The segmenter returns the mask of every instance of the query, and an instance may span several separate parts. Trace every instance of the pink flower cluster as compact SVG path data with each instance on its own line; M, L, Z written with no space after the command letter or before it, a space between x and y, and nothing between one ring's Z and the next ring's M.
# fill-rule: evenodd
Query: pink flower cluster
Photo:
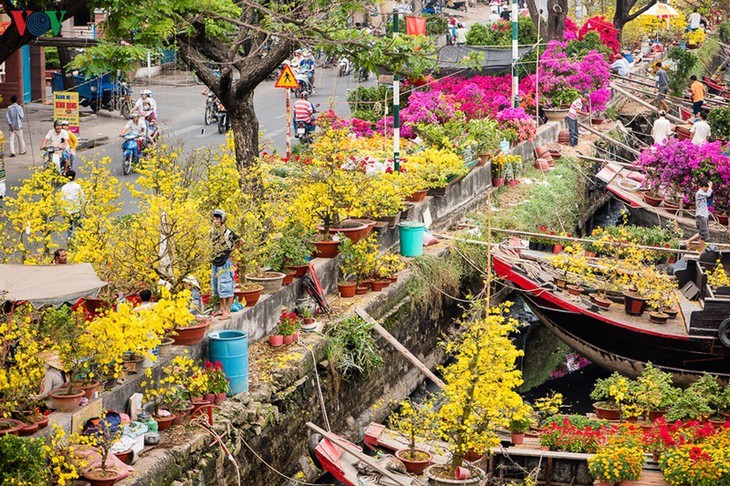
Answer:
M523 108L507 108L497 113L497 119L502 127L509 129L513 129L517 134L517 143L521 143L534 140L536 133L536 128L533 117L527 114Z
M693 202L695 193L699 187L700 181L708 179L715 183L714 192L715 205L724 209L730 208L730 158L723 150L721 142L707 143L701 146L696 146L689 140L672 139L665 146L654 146L644 150L636 162L636 166L649 169L650 176L648 180L649 187L656 189L662 188L685 198L685 202Z
M614 27L613 23L608 20L603 16L595 16L586 20L578 33L578 37L581 41L589 31L594 31L598 33L602 44L606 46L612 50L614 54L618 54L621 48L621 44L618 38L619 31Z

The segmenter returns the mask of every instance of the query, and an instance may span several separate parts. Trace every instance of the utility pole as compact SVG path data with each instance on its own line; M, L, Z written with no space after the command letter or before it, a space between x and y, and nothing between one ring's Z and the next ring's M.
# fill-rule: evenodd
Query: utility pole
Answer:
M512 105L515 109L518 105L518 97L519 83L517 71L517 66L519 53L518 48L518 0L512 0L512 9L511 13L512 29Z
M394 153L393 158L394 166L393 168L394 172L398 173L400 164L399 160L400 152L400 128L399 105L399 80L398 73L394 71L393 78L393 117L394 115L393 141ZM398 10L401 6L394 1L393 4L393 38L395 39L398 34Z

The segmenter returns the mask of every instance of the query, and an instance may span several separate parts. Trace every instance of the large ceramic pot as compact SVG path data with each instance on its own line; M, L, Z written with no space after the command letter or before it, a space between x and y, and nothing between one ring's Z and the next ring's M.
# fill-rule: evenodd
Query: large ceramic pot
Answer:
M428 192L428 189L423 189L425 190L420 190L415 192L411 195L406 198L406 201L415 203L420 202L424 200Z
M199 343L203 338L210 323L209 319L208 320L198 321L195 325L176 329L176 335L172 337L175 345L191 345Z
M344 220L336 227L329 228L329 234L333 236L339 233L341 233L348 238L354 243L356 243L365 237L373 229L375 222L371 220L364 220L361 219L357 220ZM318 230L322 233L325 231L323 226L318 226Z
M339 252L338 245L339 247L340 242L336 240L314 240L313 243L316 249L314 256L316 258L333 258L337 256Z
M247 281L263 286L261 293L266 294L273 294L281 288L286 274L279 272L267 272L258 275L252 274L247 274L246 277Z
M171 427L173 422L176 417L175 415L170 415L166 417L152 417L157 422L159 431L165 431Z
M338 288L341 297L346 298L350 298L355 296L356 288L356 282L352 282L350 283L338 283Z
M303 265L288 265L287 264L286 269L295 271L294 279L295 278L301 278L305 276L309 268L309 264L305 264Z
M427 451L419 449L415 449L415 451L419 456L423 456L423 459L417 460L409 459L410 453L410 448L395 451L395 456L406 466L406 470L410 473L418 475L422 474L425 469L429 466L433 458L433 455Z
M424 470L424 474L429 480L429 484L433 486L453 486L457 485L462 486L477 486L484 480L485 474L483 470L477 467L472 466L470 469L471 473L470 477L465 479L447 478L442 478L437 472L446 469L446 466L431 465Z
M245 301L245 307L251 307L255 306L259 299L264 286L257 284L248 284L240 290L234 292L235 296L240 300L238 302Z
M542 110L545 114L549 121L561 121L565 119L568 113L569 109L567 108L547 108Z
M634 316L641 316L644 312L646 308L647 304L647 300L643 298L638 294L634 292L624 292L624 300L625 310L626 314Z
M56 392L52 392L49 396L51 399L56 410L60 412L69 412L74 411L81 401L84 396L84 392L75 388L72 394L67 394L67 389L62 389Z
M84 397L88 399L92 399L94 392L101 392L101 383L98 381L93 381L87 384L80 384L76 386L84 392Z
M651 206L655 207L660 205L663 200L664 199L660 196L654 196L647 192L646 191L643 195L643 197L644 201Z
M620 420L620 413L619 409L611 407L605 402L597 402L593 404L594 412L599 419L614 420Z
M13 419L7 418L0 418L0 437L7 434L13 434L17 435L22 428L26 425L21 421Z
M83 473L83 477L93 486L112 486L118 481L122 479L123 474L114 468L108 467L106 471L102 471L100 467L96 467Z

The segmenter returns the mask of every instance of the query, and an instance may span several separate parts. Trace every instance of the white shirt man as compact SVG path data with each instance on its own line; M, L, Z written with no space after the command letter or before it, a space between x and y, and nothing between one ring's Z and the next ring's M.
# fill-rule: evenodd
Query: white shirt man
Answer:
M711 129L710 125L706 122L704 113L700 113L700 120L695 123L692 127L690 131L694 134L691 141L695 145L700 146L707 142L711 134Z
M692 30L696 30L700 28L701 24L701 15L696 11L694 11L691 15L690 13L688 20L689 24L689 28Z
M459 24L455 32L456 38L456 44L459 45L465 45L467 40L467 34L468 30L465 28L463 24Z
M73 180L71 180L63 185L60 190L61 196L66 212L70 215L78 215L81 211L85 196L81 185Z
M152 111L157 115L157 107L156 100L150 96L146 94L142 94L140 98L136 102L132 110L138 112L144 111L144 103L149 103Z
M659 118L656 119L653 125L652 131L652 135L655 145L665 145L668 141L669 136L671 132L671 124L669 120L665 117L665 112L661 110Z
M141 137L146 137L147 129L146 124L142 118L138 116L138 111L137 115L134 119L130 119L127 123L121 135L126 135L124 134L130 133L134 134L136 138Z
M41 148L46 147L53 147L66 148L68 139L68 134L66 130L63 130L60 125L53 127L46 135L42 141Z
M622 56L620 56L611 64L610 69L616 69L618 75L624 77L628 77L630 73L631 64Z

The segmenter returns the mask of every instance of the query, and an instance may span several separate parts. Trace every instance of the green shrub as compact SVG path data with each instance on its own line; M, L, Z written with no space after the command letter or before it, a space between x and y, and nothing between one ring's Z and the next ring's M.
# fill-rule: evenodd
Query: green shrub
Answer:
M717 34L721 42L726 44L730 44L730 20L726 20L717 26Z
M371 330L372 326L357 315L335 323L327 334L327 358L332 366L345 380L358 375L366 376L384 363L378 351L374 334Z
M467 44L475 46L510 46L512 41L512 33L511 22L502 20L492 25L476 24L472 25L467 34ZM536 30L532 20L528 17L520 17L518 20L518 43L521 45L530 45L535 43L537 39Z
M722 139L726 140L730 139L730 107L723 108L716 108L710 111L708 117L708 123L711 124L713 136L718 139Z
M427 35L440 35L446 32L448 25L448 18L437 15L427 14L422 16L426 18L426 31ZM398 27L398 32L405 34L406 32L406 22L400 17ZM386 29L386 35L391 36L393 31L392 26L392 22L387 22Z
M0 485L9 484L21 484L25 486L44 486L49 484L49 473L46 462L46 455L44 449L44 440L23 438L13 435L5 435L0 438Z
M676 96L682 96L686 87L688 86L689 78L693 69L699 62L698 57L688 50L676 47L669 52L669 58L674 64L673 68L669 70L668 74L669 82L669 88L672 94Z
M354 118L358 118L376 123L383 117L386 112L386 108L391 105L393 100L392 91L388 86L383 85L379 85L374 87L368 87L360 86L353 90L348 95L348 101L351 113ZM401 96L401 102L404 106L407 101L408 96Z
M604 55L604 56L607 61L611 59L612 55L611 49L601 43L600 37L598 33L594 31L590 31L584 36L583 40L574 40L567 43L566 50L566 54L570 57L584 57L590 50L596 50Z

